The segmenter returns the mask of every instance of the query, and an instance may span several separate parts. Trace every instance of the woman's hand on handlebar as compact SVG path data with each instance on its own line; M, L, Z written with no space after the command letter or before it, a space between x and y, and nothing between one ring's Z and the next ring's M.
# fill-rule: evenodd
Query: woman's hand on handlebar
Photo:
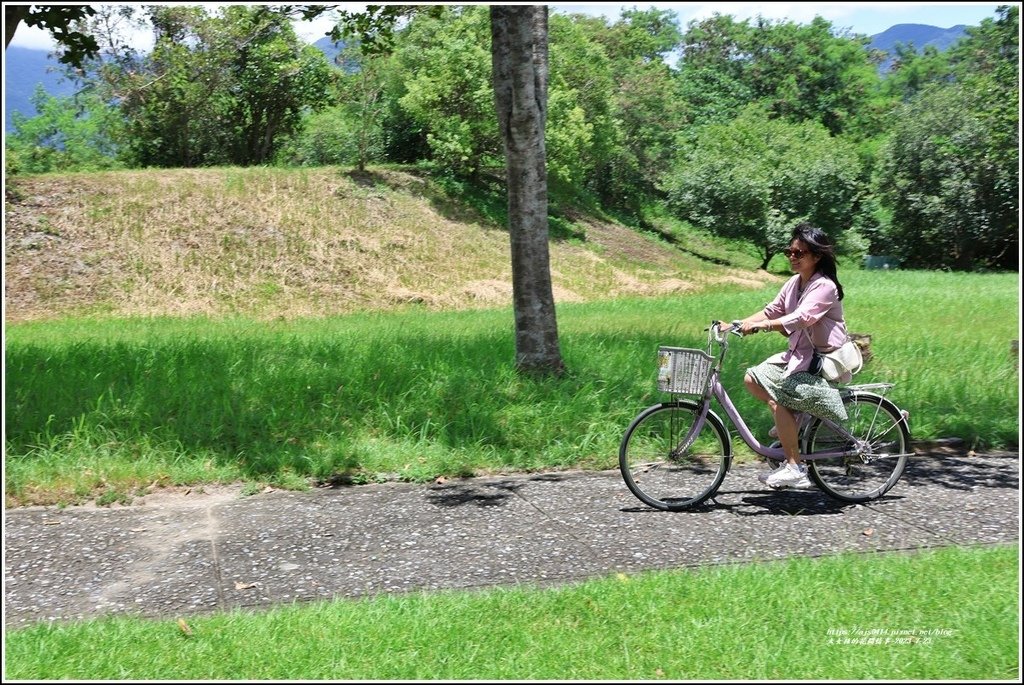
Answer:
M724 340L725 335L729 333L742 336L743 334L740 327L742 322L738 320L734 320L731 322L727 322L720 320L714 320L712 324L716 337L720 341Z
M766 330L765 321L761 320L755 322L751 319L745 319L743 320L734 320L729 323L722 321L715 321L719 334L723 336L728 333L732 333L740 336L744 336L760 332Z
M759 321L755 322L748 319L737 322L740 334L745 336L761 332L764 328L764 321Z

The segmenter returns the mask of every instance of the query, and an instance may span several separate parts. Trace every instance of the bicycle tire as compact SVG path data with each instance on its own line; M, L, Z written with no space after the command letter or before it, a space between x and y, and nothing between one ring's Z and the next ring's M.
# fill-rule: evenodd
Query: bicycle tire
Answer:
M877 394L853 392L843 398L849 419L842 426L859 441L859 455L827 459L808 459L808 474L820 489L837 500L854 503L866 502L880 498L894 486L903 474L910 450L910 434L907 422L899 408L889 400ZM849 438L839 433L830 425L816 417L808 427L804 440L804 454L852 447Z
M704 425L682 454L671 454L686 438L697 419L702 405L689 399L656 404L641 412L628 427L620 444L619 457L620 472L627 486L636 497L649 506L664 511L680 511L696 506L715 494L724 479L731 462L731 442L723 421L709 409Z

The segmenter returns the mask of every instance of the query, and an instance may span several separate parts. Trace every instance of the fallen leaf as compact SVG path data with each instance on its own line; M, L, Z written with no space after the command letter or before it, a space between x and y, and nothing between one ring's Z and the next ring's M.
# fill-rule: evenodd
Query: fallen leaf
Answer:
M246 583L238 581L235 582L235 590L242 590L249 589L257 587L257 583L253 582Z
M873 528L869 528L864 530L862 534L866 536L871 536L875 533Z
M60 521L52 520L48 520L43 522L43 525L60 525L61 523Z
M192 636L193 634L192 630L184 620L179 618L177 622L179 628L184 635L188 636Z
M664 669L658 668L655 671L655 675L658 677L664 677L665 674L663 670Z

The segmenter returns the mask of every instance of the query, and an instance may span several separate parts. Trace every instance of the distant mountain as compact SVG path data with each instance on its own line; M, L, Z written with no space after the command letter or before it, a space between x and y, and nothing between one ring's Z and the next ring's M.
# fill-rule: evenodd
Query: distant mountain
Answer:
M338 56L344 47L344 42L335 43L331 38L325 36L314 42L313 46L321 50L325 55L329 63L334 65Z
M886 60L880 65L880 69L883 73L888 71L891 66L896 46L900 44L912 45L918 53L922 53L926 46L934 46L941 52L948 49L967 35L967 25L957 25L950 28L941 28L928 25L916 24L899 24L891 27L882 33L872 36L867 48L881 50L889 54L890 58Z
M12 131L11 112L16 111L28 116L33 116L37 113L31 102L37 84L41 84L46 92L55 96L67 96L75 92L75 85L61 76L59 64L55 58L49 58L49 51L11 46L5 52L4 79L5 131Z

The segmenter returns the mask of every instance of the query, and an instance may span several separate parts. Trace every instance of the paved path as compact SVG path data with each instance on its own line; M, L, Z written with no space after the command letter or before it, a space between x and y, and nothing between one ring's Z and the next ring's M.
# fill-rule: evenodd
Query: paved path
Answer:
M569 472L463 479L429 485L393 484L319 489L307 492L272 492L242 499L237 488L149 501L128 507L23 508L5 511L4 552L5 624L11 629L42 621L83 619L105 615L176 617L235 608L381 593L518 584L547 585L609 574L791 557L1015 542L1019 540L1019 463L1017 453L969 455L928 452L913 459L901 482L883 499L866 505L842 505L817 492L777 492L764 489L754 478L763 465L735 466L713 503L689 513L664 513L647 508L630 494L616 472Z

